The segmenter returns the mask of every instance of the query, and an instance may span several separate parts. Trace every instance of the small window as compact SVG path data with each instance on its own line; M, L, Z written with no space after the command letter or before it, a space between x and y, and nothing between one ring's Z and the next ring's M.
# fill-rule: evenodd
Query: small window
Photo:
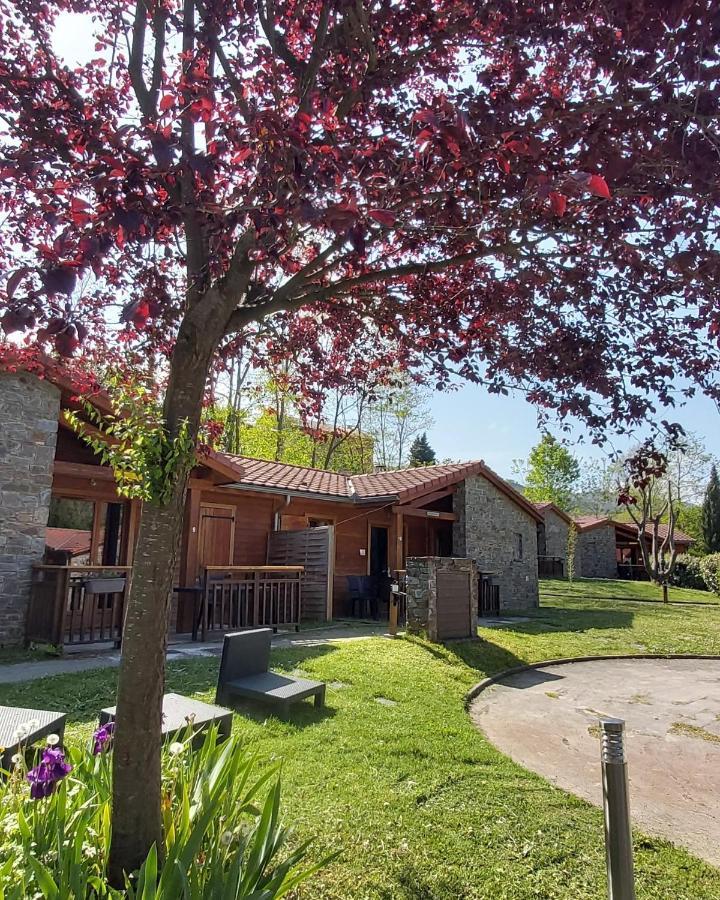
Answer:
M514 558L517 560L523 560L523 535L520 533L515 533L514 537L515 539L515 546L514 550L515 554Z

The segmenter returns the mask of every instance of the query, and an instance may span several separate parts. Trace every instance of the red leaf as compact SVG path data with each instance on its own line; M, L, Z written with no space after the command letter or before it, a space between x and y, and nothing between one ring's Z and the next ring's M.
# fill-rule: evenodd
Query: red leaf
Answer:
M173 95L168 94L168 95L163 96L159 104L159 108L161 112L165 112L171 108L175 105L175 99Z
M587 189L594 195L606 199L610 199L611 195L609 188L604 178L599 175L590 175L587 182Z
M563 194L553 191L548 194L552 210L557 215L562 217L565 212L567 203L567 199Z
M390 227L395 224L396 218L394 213L388 210L376 209L372 209L367 213L371 218L383 225Z
M250 156L252 151L250 147L244 147L232 158L231 162L235 164L240 163L244 161Z

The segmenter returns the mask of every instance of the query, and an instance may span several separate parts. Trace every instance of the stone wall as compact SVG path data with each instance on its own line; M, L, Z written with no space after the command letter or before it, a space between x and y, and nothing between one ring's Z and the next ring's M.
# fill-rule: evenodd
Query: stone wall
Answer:
M567 552L568 531L569 527L567 523L551 509L547 509L542 512L544 518L545 526L545 555L551 557L557 557L566 560Z
M493 573L493 581L500 586L500 610L523 610L537 607L539 602L538 587L537 522L533 517L482 476L472 476L460 484L454 496L453 507L457 519L453 524L453 547L456 555L475 559L480 572Z
M606 524L586 531L578 532L576 544L576 575L588 578L617 578L616 539L614 524Z
M59 410L60 394L56 387L28 373L0 373L0 646L21 643L24 637L26 612L28 607L32 564L41 561L45 546L45 531L48 517Z
M468 614L465 632L462 637L477 638L478 580L477 567L472 559L441 557L411 557L406 560L406 587L407 631L414 634L426 633L429 640L436 641L440 639L438 624L438 606L442 601L442 597L438 601L438 574L466 573L470 575L470 593Z

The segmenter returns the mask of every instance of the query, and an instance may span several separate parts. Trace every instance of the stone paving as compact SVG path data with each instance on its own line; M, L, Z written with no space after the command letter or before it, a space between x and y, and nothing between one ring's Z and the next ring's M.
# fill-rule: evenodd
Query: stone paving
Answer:
M82 653L77 652L58 658L0 665L0 683L18 683L61 674L73 674L94 669L118 667L120 662L120 654L118 650L96 649ZM298 647L310 647L338 641L356 640L376 636L387 636L387 623L348 623L343 622L315 629L304 629L298 633L292 632L280 632L272 637L273 648ZM173 661L197 657L220 656L222 651L222 640L203 642L180 641L169 645L167 659Z
M647 660L596 661L550 666L513 675L483 691L470 706L472 719L494 745L520 764L540 774L558 786L600 806L602 802L598 719L603 715L625 719L632 819L647 833L659 835L685 847L714 865L720 865L720 660Z

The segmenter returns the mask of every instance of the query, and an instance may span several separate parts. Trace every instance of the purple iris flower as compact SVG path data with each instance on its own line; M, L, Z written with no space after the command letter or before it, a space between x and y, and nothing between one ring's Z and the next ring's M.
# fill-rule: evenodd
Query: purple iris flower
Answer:
M27 779L31 786L31 799L41 799L49 796L54 792L56 785L72 771L72 766L65 759L64 753L60 748L49 747L43 751L41 762L27 773Z
M96 730L93 735L93 754L98 755L108 751L111 748L114 728L114 722L110 721Z

